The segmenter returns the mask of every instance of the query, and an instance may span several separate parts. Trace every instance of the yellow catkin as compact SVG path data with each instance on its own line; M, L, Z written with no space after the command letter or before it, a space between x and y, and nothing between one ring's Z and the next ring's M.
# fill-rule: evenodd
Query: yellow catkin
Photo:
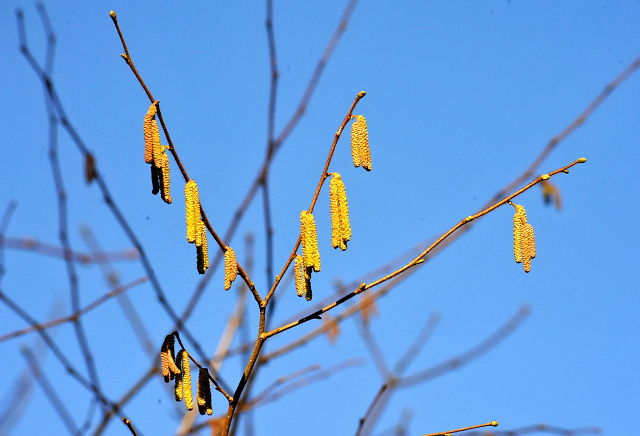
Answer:
M171 335L167 335L165 339L161 348L161 352L162 374L166 383L173 380L174 376L181 373L180 369L176 366L174 358L175 353L174 348L175 338Z
M182 369L183 389L185 405L188 410L192 410L194 406L193 404L192 387L191 382L190 365L188 353L182 349L179 355L182 361Z
M198 228L198 223L200 220L200 205L198 189L196 182L192 179L186 183L185 188L186 217L187 233L187 239L189 243L195 243L196 239L196 235Z
M169 159L165 151L161 155L160 170L161 168L161 184L160 186L162 199L168 204L172 204L172 199L170 193L170 172Z
M516 262L518 263L522 262L524 271L528 273L531 269L531 259L536 258L535 237L533 228L527 221L527 217L525 209L523 206L512 203L516 210L514 217L514 253Z
M147 113L144 118L144 124L145 152L145 163L152 163L153 157L153 149L154 135L153 131L152 120L156 121L155 120L155 115L157 111L157 108L155 104L152 104L149 108ZM156 126L157 129L157 123Z
M334 249L339 247L344 251L347 247L347 243L351 237L351 231L349 219L348 205L345 187L340 175L337 173L333 173L333 177L330 184L330 203L332 227L332 245Z
M175 378L175 389L174 387L175 400L178 402L182 401L183 397L183 377L181 369L182 365L182 358L181 354L185 350L181 350L178 354L175 363L177 367L180 371L180 374L177 374Z
M209 409L212 409L212 401L211 396L210 383L208 375L208 370L205 368L200 368L197 386L197 401L199 413L203 415L209 411Z
M235 251L228 245L225 252L225 270L224 289L228 291L231 287L232 282L236 279L238 271L238 266Z
M353 164L356 167L362 166L366 171L371 171L371 158L368 137L368 133L366 120L364 116L360 115L351 117L356 120L352 123L351 136L351 143Z
M360 166L359 146L360 142L359 136L360 130L356 120L352 123L351 134L351 143L352 159L355 168ZM352 117L352 119L356 117Z
M198 221L195 244L197 249L197 268L199 273L204 274L209 267L208 248L206 232L206 227L203 221L199 217Z
M159 129L155 118L153 118L150 123L151 127L151 132L152 138L151 142L152 154L152 162L157 168L161 168L160 155L164 150L161 145Z
M522 263L521 241L522 243L522 229L521 218L520 213L516 212L513 218L513 225L514 247L514 255L516 263Z
M304 262L302 256L296 255L294 263L294 270L295 284L298 297L302 297L305 292L305 288L303 274Z
M306 211L301 211L301 239L303 247L303 256L305 267L311 268L316 272L320 272L321 268L320 261L320 255L318 249L317 234L315 220L312 214Z
M528 223L527 223L525 227L525 232L527 239L527 246L528 244L527 250L528 256L532 259L536 257L535 235L533 227Z

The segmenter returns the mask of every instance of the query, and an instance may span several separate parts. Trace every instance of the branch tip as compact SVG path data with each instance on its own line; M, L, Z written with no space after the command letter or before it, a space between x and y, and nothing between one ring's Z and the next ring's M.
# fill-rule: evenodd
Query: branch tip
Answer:
M493 427L496 427L500 424L496 421L492 421L491 424Z
M129 60L129 59L127 55L125 54L121 54L121 56L127 63Z
M358 94L358 98L361 99L366 95L366 92L364 91L360 91Z
M110 13L109 14L112 19L112 20L116 21L117 20L116 13L114 11L110 11Z
M579 158L578 161L580 163L585 163L587 159L583 157L581 158Z

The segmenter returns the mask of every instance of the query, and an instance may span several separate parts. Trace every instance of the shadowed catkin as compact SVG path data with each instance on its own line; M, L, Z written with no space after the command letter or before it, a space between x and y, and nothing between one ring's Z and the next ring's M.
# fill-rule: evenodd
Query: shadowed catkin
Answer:
M145 142L145 163L152 163L153 157L153 153L154 133L153 129L152 120L155 121L155 117L157 110L155 103L149 107L149 108L147 113L144 118L144 124L143 126ZM156 122L155 129L159 128L158 127ZM158 136L159 138L159 131Z
M235 251L228 245L225 252L225 270L224 289L228 291L231 287L232 282L236 279L238 271L238 266Z
M174 376L181 373L180 369L176 366L174 358L175 354L174 347L175 340L174 336L171 334L166 336L161 349L162 374L166 383L173 380Z
M184 350L181 350L179 356L182 362L182 368L183 390L185 405L188 411L192 410L194 406L193 404L192 387L191 382L190 365L188 353Z
M160 191L160 169L159 169L153 164L150 165L151 170L152 186L152 193L153 195L157 195Z
M365 116L360 115L351 117L356 119L352 124L351 138L352 156L353 162L355 167L361 166L366 170L370 172L372 168L371 163L370 147L369 147L367 126Z
M303 275L304 263L302 256L296 255L294 263L294 270L295 284L298 297L302 297L305 292L305 288Z
M349 219L348 205L345 187L340 175L337 173L332 173L333 177L330 183L330 204L332 228L332 247L336 248L340 247L343 251L347 249L347 243L351 237L351 231Z
M203 221L199 218L198 220L195 245L197 249L197 269L200 274L204 274L209 267L208 248L206 232L206 227Z
M189 243L195 243L196 239L196 234L198 227L198 223L200 220L200 205L198 189L196 182L192 179L186 183L185 188L186 217L187 233L187 239Z
M301 211L301 240L303 248L303 255L304 263L306 268L311 268L316 272L320 272L321 269L320 264L320 257L318 249L317 234L315 220L312 214L306 211Z
M182 366L182 358L181 354L185 351L184 350L180 350L175 361L176 366L181 373L176 375L175 380L175 386L174 390L175 396L175 400L178 402L182 401L183 397L183 376L181 368Z
M304 279L304 284L305 298L308 302L312 300L312 291L310 277L311 279L311 267L306 267L303 269Z
M153 163L156 167L160 168L160 164L159 158L160 160L160 154L163 150L161 145L159 129L155 118L152 118L150 122L151 127L151 131L152 137L151 142L152 162L148 163Z
M212 402L210 386L209 381L208 370L205 368L200 368L199 373L197 387L197 400L199 413L203 415L206 413L210 415L212 414Z

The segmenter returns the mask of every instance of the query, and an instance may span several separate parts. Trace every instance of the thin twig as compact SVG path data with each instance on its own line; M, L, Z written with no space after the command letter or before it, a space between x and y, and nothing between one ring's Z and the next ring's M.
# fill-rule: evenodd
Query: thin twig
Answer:
M573 429L566 429L561 427L546 425L548 424L540 424L532 425L514 429L508 430L485 432L487 431L472 431L467 433L466 436L487 436L491 435L496 436L519 436L534 433L542 433L555 434L565 436L573 436L584 435L601 434L602 430L598 427L589 427Z
M423 262L423 258L458 229L466 225L472 221L487 214L501 206L508 203L512 199L544 180L540 177L538 177L527 185L482 211L474 215L469 216L461 221L444 234L414 259L402 267L391 273L375 281L368 284L364 283L357 289L333 303L309 315L287 325L275 329L264 334L267 338L283 332L296 326L317 318L324 313L332 309L357 295L386 281ZM582 158L547 174L551 177L585 161L587 161ZM298 238L298 243L300 242L300 238Z
M387 378L390 373L390 371L383 353L369 327L369 325L362 322L356 322L358 329L379 373L383 379Z
M140 242L115 202L101 173L96 168L95 179L105 202L128 238L139 254L141 263L162 307L178 328L182 330L183 335L187 338L201 358L206 358L206 354L194 337L179 318L168 302L153 269L149 260L146 255ZM44 72L29 50L26 41L26 35L22 10L16 11L20 42L20 49L30 65L43 84L55 109L60 122L84 157L90 154L87 147L71 124L62 105L50 76Z
M256 175L252 184L234 214L231 222L224 236L224 241L231 241L245 213L255 197L264 174L270 166L275 156L290 134L295 128L302 117L310 101L316 86L332 53L340 40L358 0L350 0L345 9L338 25L327 45L312 75L296 109L283 129L276 139L271 153L267 153L265 160ZM181 317L183 323L190 317L210 278L221 261L223 254L218 252L209 269L209 273L204 276L194 291Z
M494 421L487 423L463 428L442 432L423 435L424 436L444 436L453 433L461 432L475 429L485 427L491 426L495 427L498 426L498 422Z
M122 44L126 54L123 57L125 61L136 77L146 93L152 104L155 103L157 110L157 114L168 142L170 151L183 176L185 182L188 182L190 179L178 155L175 145L171 139L169 132L161 112L159 101L155 100L153 96L136 68L132 60L122 33L115 13L112 10L111 17L113 22L118 32ZM201 203L200 209L202 220L222 251L225 252L227 245L218 235L211 224ZM261 304L262 300L257 292L253 283L240 264L238 264L238 273L249 287L258 303Z
M128 428L129 429L133 436L137 436L137 434L133 427L133 426L130 420L125 417L121 417L123 422Z
M356 97L349 110L336 133L331 147L322 173L310 205L308 212L312 213L320 193L322 186L327 178L328 171L336 146L346 125L351 119L353 111L358 103L366 94L363 90ZM290 255L281 272L277 277L268 294L265 298L265 305L268 304L276 289L289 267L295 257L301 241L301 237L299 236Z

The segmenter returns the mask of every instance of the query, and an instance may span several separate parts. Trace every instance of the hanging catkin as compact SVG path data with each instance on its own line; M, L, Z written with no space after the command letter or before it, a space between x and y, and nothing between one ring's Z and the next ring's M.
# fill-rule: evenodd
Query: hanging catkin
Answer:
M188 353L184 350L181 350L179 356L182 361L182 369L183 389L185 404L188 411L192 410L194 406L193 404L192 387L191 382L190 365Z
M304 295L305 291L304 279L303 275L304 263L302 256L296 255L294 263L294 270L295 284L298 297L302 297Z
M355 167L362 166L366 171L372 171L370 149L368 139L368 133L366 120L364 116L360 115L351 117L356 119L352 124L351 141L353 163Z
M330 204L332 227L332 248L340 247L344 251L347 247L347 243L351 237L351 231L349 219L348 205L345 187L340 175L337 173L333 173L333 177L330 183Z
M160 148L164 149L160 155L160 168L161 182L160 186L162 199L168 204L172 204L172 199L170 193L170 173L169 160L165 150L166 150L165 146Z
M154 134L152 122L153 119L155 123L155 116L157 111L158 110L154 102L149 108L147 113L144 118L144 124L145 152L145 163L152 163L153 157L153 152ZM156 122L155 129L159 128L158 127ZM159 131L158 136L159 138Z
M209 267L208 248L206 232L206 227L203 221L199 219L195 242L197 250L197 269L200 274L204 274Z
M199 373L197 387L197 400L199 413L203 415L206 413L210 415L212 414L212 403L208 372L207 368L200 368Z
M306 268L311 268L316 272L320 272L320 257L318 249L317 234L315 220L312 214L306 211L301 211L301 239L303 247L303 255L304 263Z
M232 282L236 279L238 271L238 266L235 251L228 245L225 252L225 270L224 289L228 291L231 287Z
M151 128L151 138L152 162L157 168L161 168L160 154L164 151L161 144L160 137L159 129L155 118L152 118L150 122Z
M160 169L159 169L153 164L150 165L151 170L152 186L152 193L153 195L157 195L160 190L160 173L161 175Z
M179 402L183 400L183 383L182 362L182 354L185 350L180 350L175 361L176 365L181 374L177 374L175 378L175 386L174 390L175 396L175 400Z
M524 271L528 273L531 269L531 259L536 257L535 236L533 228L527 221L527 217L525 209L523 206L511 203L517 209L513 219L514 229L514 253L515 261L518 263L522 262Z
M162 374L166 383L174 379L174 375L180 374L181 371L177 367L175 363L175 355L174 346L175 340L174 336L171 334L166 336L161 349Z
M196 239L196 235L198 228L198 223L200 220L200 205L198 189L196 182L192 179L186 183L185 188L186 217L187 239L189 243L195 243Z
M304 281L305 298L308 302L312 300L312 291L310 277L311 279L311 267L305 267L304 269L303 267Z

